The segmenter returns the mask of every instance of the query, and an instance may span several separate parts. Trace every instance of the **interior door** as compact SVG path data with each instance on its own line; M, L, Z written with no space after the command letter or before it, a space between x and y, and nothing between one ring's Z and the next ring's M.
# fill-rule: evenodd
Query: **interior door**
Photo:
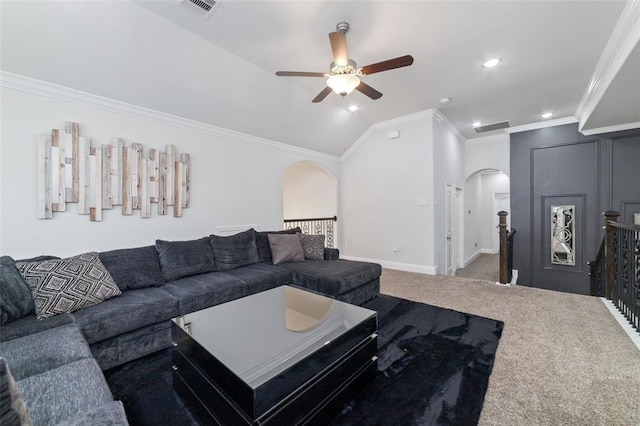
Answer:
M492 216L493 229L491 230L492 234L492 248L495 253L499 253L499 218L497 213L501 211L505 211L510 214L510 193L494 193L493 196L493 218ZM507 230L511 229L510 228L510 215L506 217L507 223Z
M453 208L453 194L454 190L453 185L447 184L446 188L445 207L445 218L446 240L446 246L445 250L446 258L446 275L454 275L455 271L454 267L453 242L453 222L452 218Z

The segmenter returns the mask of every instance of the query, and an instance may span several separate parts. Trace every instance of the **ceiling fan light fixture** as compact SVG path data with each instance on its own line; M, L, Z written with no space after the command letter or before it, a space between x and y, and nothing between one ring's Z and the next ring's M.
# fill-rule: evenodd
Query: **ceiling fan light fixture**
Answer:
M339 74L330 76L327 80L327 86L331 88L335 93L343 97L351 93L360 83L360 79L356 75L352 74Z

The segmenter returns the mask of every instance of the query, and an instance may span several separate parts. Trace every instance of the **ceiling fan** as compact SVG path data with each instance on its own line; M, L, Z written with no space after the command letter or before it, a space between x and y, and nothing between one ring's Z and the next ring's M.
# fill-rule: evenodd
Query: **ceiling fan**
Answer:
M320 102L332 91L343 97L355 90L359 91L374 100L379 99L383 94L362 81L359 77L380 72L412 65L413 57L409 55L398 57L358 68L354 60L349 59L347 51L346 34L351 26L346 22L339 22L336 27L337 32L330 32L329 37L334 59L330 66L330 73L312 72L278 71L275 75L290 77L326 77L327 86L311 101L315 103Z

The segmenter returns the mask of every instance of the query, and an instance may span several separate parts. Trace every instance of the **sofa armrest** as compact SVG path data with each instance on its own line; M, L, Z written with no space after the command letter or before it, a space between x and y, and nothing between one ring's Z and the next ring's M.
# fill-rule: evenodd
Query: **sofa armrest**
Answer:
M339 249L335 248L326 248L325 246L324 251L324 260L338 260L339 258Z

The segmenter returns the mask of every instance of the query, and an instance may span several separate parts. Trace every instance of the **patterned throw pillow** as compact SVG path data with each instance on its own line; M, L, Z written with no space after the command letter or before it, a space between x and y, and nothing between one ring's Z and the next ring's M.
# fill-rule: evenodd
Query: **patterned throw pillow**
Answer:
M47 260L40 262L17 262L16 265L29 286L33 296L37 318L42 319L64 313L70 313L82 308L97 304L122 293L100 260L98 253L92 252L64 259L54 260Z
M324 260L324 249L325 235L307 235L299 233L298 235L300 239L304 253L305 259L312 260Z

